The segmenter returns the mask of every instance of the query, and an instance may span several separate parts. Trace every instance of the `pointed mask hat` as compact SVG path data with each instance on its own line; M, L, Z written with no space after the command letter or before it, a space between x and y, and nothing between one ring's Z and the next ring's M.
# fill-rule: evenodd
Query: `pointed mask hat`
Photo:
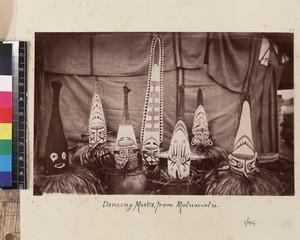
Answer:
M91 148L95 147L99 144L104 144L107 142L107 138L106 134L107 132L107 128L105 120L104 113L100 97L99 95L95 94L92 101L91 110L89 120L89 144Z
M150 165L156 165L159 159L153 156L155 153L159 152L159 148L162 141L163 135L163 118L162 114L163 104L163 62L163 39L159 36L155 36L152 41L151 48L148 80L146 96L145 101L144 112L141 131L141 138L143 154L143 159Z
M194 121L192 129L193 136L191 144L194 145L212 146L213 144L210 138L210 133L208 127L208 122L207 120L205 111L203 106L201 105L199 105L195 112Z
M252 173L256 171L256 162L257 154L254 150L253 142L252 138L251 119L250 110L250 106L248 101L244 101L243 105L242 110L239 127L235 139L234 146L232 154L229 155L229 163L231 170L239 174L241 174L249 178Z

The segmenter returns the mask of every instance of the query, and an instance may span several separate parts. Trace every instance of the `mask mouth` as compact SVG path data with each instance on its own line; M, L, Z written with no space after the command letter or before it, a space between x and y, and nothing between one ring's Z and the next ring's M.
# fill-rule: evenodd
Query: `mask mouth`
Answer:
M193 129L193 133L196 134L209 132L209 129L206 127L197 126Z
M60 169L64 167L65 167L65 163L58 163L54 165L55 168L59 168Z
M232 157L237 158L235 159L240 159L248 161L250 160L254 160L256 158L255 154L253 155L248 154L244 154L232 153Z
M128 138L125 138L121 139L118 143L118 147L125 147L134 146L135 144L135 143L132 139Z
M93 130L97 130L101 131L102 129L102 132L105 128L105 125L102 123L94 123L92 124L91 124L90 128Z
M150 145L146 145L144 146L144 150L151 151L151 152L157 150L158 150L158 146L156 145L152 145L154 144Z

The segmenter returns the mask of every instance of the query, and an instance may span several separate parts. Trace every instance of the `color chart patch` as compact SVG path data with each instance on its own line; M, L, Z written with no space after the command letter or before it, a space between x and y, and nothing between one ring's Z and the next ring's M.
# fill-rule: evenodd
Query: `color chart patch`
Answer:
M12 60L12 44L0 44L0 187L11 187L12 183L12 109L13 108L12 101Z

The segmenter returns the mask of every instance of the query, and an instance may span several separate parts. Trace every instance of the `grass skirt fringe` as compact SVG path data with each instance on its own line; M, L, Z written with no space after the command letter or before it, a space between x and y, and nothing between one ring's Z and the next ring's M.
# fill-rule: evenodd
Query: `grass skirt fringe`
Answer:
M278 179L265 169L259 169L251 176L251 180L242 175L237 174L230 170L219 174L219 175L212 171L207 174L205 178L206 191L205 194L208 195L262 195L279 195L283 192L283 187Z
M107 148L102 145L98 145L93 149L87 144L78 147L78 149L74 155L72 159L72 162L76 164L84 166L94 171L94 172L98 172L104 166L109 166L113 167L115 165L114 156Z
M201 145L197 146L192 147L192 151L198 154L203 155L207 158L199 161L192 161L192 165L193 164L195 168L200 169L209 169L216 168L218 163L222 162L227 161L228 154L224 148L217 146L206 146Z
M35 183L39 190L43 193L53 193L76 194L103 194L104 192L102 188L100 180L95 176L93 172L83 167L74 165L70 165L70 169L66 172L62 174L56 175L52 175L48 176L42 175L38 176Z

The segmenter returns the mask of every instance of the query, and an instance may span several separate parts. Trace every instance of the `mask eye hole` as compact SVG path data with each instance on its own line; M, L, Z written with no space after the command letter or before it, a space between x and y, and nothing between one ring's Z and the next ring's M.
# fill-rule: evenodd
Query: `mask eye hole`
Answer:
M125 156L125 151L124 150L120 150L119 153L120 156Z
M99 135L102 139L103 138L105 137L105 133L104 132L100 132Z
M65 160L66 160L66 153L64 152L62 152L62 159Z
M56 153L51 153L50 156L50 158L53 162L57 160L58 158L58 154Z
M249 163L248 165L247 163L247 169L250 170L254 169L255 165L253 163Z
M244 165L240 162L238 162L237 165L238 168L242 168L243 166Z
M134 153L133 149L129 149L128 152L129 157L130 156L134 155Z
M177 157L176 156L172 156L171 159L172 162L176 162L177 161Z

